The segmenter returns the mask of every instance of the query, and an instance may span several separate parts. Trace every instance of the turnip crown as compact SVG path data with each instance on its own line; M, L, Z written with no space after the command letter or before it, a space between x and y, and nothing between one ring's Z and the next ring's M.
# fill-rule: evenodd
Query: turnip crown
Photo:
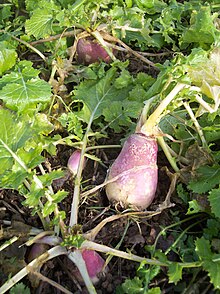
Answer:
M153 137L148 137L141 133L135 133L130 136L125 143L119 155L109 170L108 181L116 177L116 180L106 185L106 192L109 200L115 202L120 202L125 207L131 207L140 210L147 208L151 203L154 198L157 186L158 177L157 160L157 153L158 149L156 139Z

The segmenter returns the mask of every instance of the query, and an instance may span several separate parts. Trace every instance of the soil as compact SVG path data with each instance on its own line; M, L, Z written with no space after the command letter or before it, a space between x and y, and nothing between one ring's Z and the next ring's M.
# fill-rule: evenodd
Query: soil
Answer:
M24 198L15 191L7 190L2 190L0 194L0 223L2 227L1 236L4 241L16 236L20 236L19 240L0 252L1 268L0 279L2 284L7 278L9 273L15 274L19 270L28 262L29 247L25 246L21 246L27 239L27 233L30 227L42 228L41 223L37 215L32 215L30 210L21 204ZM140 256L147 256L145 246L153 243L159 230L159 225L165 225L169 223L169 211L164 211L160 216L156 216L151 219L143 217L139 219L134 219L122 218L113 222L106 224L96 237L96 242L107 245L114 248L120 242L126 227L129 227L120 247L121 250L129 251ZM96 226L100 221L109 216L115 214L115 209L109 205L105 192L102 190L82 200L79 213L79 222L84 233ZM75 267L64 257L51 260L42 266L41 270L41 274L55 281L67 289L71 289L72 293L87 293L86 289L79 280L77 282L78 275ZM123 283L126 278L132 278L136 275L137 263L119 258L113 257L108 265L109 272L106 275L101 277L99 282L96 286L97 293L115 293L117 286ZM106 169L99 165L98 166L91 161L88 161L84 173L85 180L87 179L85 186L88 188L88 184L92 186L102 183L106 175ZM152 210L164 199L169 188L169 179L162 167L165 162L162 153L158 160L159 168L159 184L155 200L152 206ZM65 210L67 215L66 224L68 224L70 207L72 201L71 196L73 192L73 180L68 173L65 179L54 182L54 190L62 188L69 192L69 196L62 203L60 209ZM46 282L43 282L34 275L29 275L29 277L23 280L31 289L31 293L60 293L60 291ZM61 148L60 152L63 156L59 163L59 155L55 158L51 159L51 165L66 166L67 161L70 151ZM119 151L109 151L98 155L106 159L102 161L109 165L116 156ZM161 240L161 247L165 248L170 245L165 240ZM166 283L161 276L161 281L156 281L163 284Z
M7 190L0 191L0 235L1 243L14 237L19 235L20 239L0 252L0 263L1 267L0 276L0 284L3 284L7 279L9 274L13 275L28 263L28 256L31 249L26 246L22 246L27 240L27 234L31 226L42 230L42 225L37 215L33 215L27 207L22 205L24 198L15 191ZM174 220L172 216L176 210L181 211L181 205L174 193L172 200L175 204L174 207L166 209L158 215L151 217L144 216L136 218L123 218L106 224L96 237L96 242L102 244L115 248L121 242L119 249L144 257L150 257L145 248L147 246L153 244L161 228L170 224ZM82 282L76 269L70 261L65 257L59 257L45 263L42 267L40 273L44 276L54 281L67 289L73 293L88 293ZM110 205L103 189L94 194L82 199L79 211L79 222L82 227L82 232L86 232L93 228L101 221L107 217L117 213L115 207ZM116 293L116 289L128 278L132 278L136 276L136 271L139 264L131 261L119 258L113 257L108 264L108 273L100 278L100 280L96 286L97 293ZM117 149L103 151L97 150L97 155L102 161L106 167L100 165L90 160L89 159L83 173L83 179L82 190L90 188L103 182L106 176L107 170L120 151ZM148 209L150 211L155 211L165 198L170 185L170 180L164 168L166 166L172 171L162 152L159 152L158 160L159 174L159 181L155 199L153 203ZM46 281L42 281L36 274L32 274L21 281L31 289L31 293L38 294L57 294L63 292L59 289L51 285ZM67 170L65 178L53 182L53 187L55 191L62 188L69 192L69 196L60 205L60 209L66 211L66 224L69 224L69 215L74 187L74 182ZM59 146L57 156L52 158L48 157L48 164L53 168L61 167L65 169L67 165L67 161L72 151L71 149L63 146ZM151 286L158 286L162 289L163 293L176 293L173 285L169 284L167 280L166 269L163 269L162 273L152 282ZM171 236L166 239L160 237L158 244L158 249L165 251L174 241ZM141 63L134 59L130 66L130 70L134 72L146 70ZM112 138L106 139L105 144L119 144L122 135L112 134ZM169 258L171 260L176 260L177 256L171 251ZM123 239L121 239L126 229L127 231ZM200 293L198 288L194 293ZM120 212L124 209L117 207Z

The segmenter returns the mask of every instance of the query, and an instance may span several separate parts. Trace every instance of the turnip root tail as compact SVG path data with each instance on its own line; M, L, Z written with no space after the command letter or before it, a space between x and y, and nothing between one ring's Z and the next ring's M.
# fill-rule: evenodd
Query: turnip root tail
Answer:
M115 203L120 203L124 208L130 207L137 210L144 210L151 204L155 196L158 179L157 156L157 152L158 150L156 138L147 136L141 133L134 133L126 141L118 157L110 168L107 178L108 181L116 177L115 181L111 182L106 185L106 193L109 200Z

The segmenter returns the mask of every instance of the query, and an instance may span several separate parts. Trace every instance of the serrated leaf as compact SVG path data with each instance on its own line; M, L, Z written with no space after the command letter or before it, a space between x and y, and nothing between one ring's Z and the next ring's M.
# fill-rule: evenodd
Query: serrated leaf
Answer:
M12 294L21 294L19 293L25 294L29 294L31 293L29 288L25 285L22 283L18 283L11 288L9 293Z
M182 279L182 269L183 269L181 265L177 263L174 262L169 265L168 270L169 282L171 282L175 284L180 280Z
M219 184L220 172L220 167L219 165L216 165L212 166L201 166L201 167L197 169L198 177L189 182L188 188L195 192L196 193L205 193L209 191L213 188L218 184Z
M159 287L156 287L149 289L147 293L148 294L160 294L161 292L160 288Z
M12 154L7 150L7 146L12 152L15 152L24 145L26 141L30 138L32 132L30 126L27 122L23 123L12 113L9 111L4 109L0 109L0 122L1 120L0 129L0 163L1 167L0 171L0 175L4 174L7 170L11 169L14 161Z
M4 76L0 80L0 88L2 85L2 89L0 91L0 97L4 102L7 107L11 109L19 112L23 112L29 108L34 107L39 103L45 104L50 101L51 93L51 88L49 84L38 77L38 71L32 68L32 63L27 61L23 61L18 64L16 71Z
M220 254L218 254L212 253L211 248L210 242L203 237L201 238L196 240L195 245L196 243L196 251L201 261L203 261L203 265L202 263L203 268L207 271L211 281L216 289L220 289Z
M52 197L54 202L58 203L62 201L64 199L65 199L68 194L68 192L63 190L59 190L58 192L50 196Z
M44 206L42 210L43 217L47 217L48 216L55 211L56 205L56 204L49 201L47 201L44 205Z
M193 200L188 202L189 207L187 211L187 215L194 214L200 212L204 210L199 204L196 200Z
M213 189L209 194L208 199L210 203L211 207L212 214L213 213L214 213L216 217L220 218L220 188L216 189Z
M212 44L219 36L219 32L216 28L214 24L210 6L204 6L202 7L201 7L197 10L193 10L192 13L190 23L191 21L190 27L185 29L185 31L182 35L181 42L184 43L197 43L201 45L201 47L205 44Z
M78 88L74 91L75 95L74 99L78 101L82 101L84 103L85 107L82 112L76 113L77 116L83 117L87 124L91 116L95 119L99 118L103 113L104 109L109 109L111 112L111 106L112 102L117 101L121 101L125 99L128 94L129 89L128 87L121 89L117 89L114 84L115 79L117 76L117 68L112 68L107 71L105 76L97 82L91 81L86 81L80 84Z
M53 16L52 11L46 8L45 9L41 8L34 10L34 12L30 19L26 21L26 25L25 26L27 34L33 35L36 39L45 37L53 33L52 26L53 20Z
M19 116L9 110L1 108L0 111L0 166L1 166L0 173L0 187L5 188L18 189L19 185L21 185L25 178L32 175L31 169L35 168L39 164L44 160L41 154L44 149L46 144L43 134L48 134L51 130L51 124L44 119L42 123L43 118L41 114L31 118L28 116Z
M65 175L64 171L60 170L54 170L49 173L47 173L43 175L38 176L38 177L44 186L48 186L52 184L53 181L62 177ZM53 197L53 195L50 196Z
M137 277L135 277L135 278L131 280L127 279L122 285L122 289L124 290L124 293L134 294L143 293L144 287L143 289L142 281Z
M7 48L5 43L4 42L0 42L0 75L2 75L2 74L13 66L14 66L15 62L16 62L17 54L15 50Z

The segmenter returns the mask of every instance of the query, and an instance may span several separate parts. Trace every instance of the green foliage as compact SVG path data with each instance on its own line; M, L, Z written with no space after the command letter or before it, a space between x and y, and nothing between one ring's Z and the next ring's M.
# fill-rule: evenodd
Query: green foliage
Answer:
M214 285L216 289L220 289L220 253L217 254L212 252L210 242L203 237L201 238L196 240L196 250L199 257L202 262L203 266L203 268L207 271L211 281Z
M7 43L3 42L0 42L0 76L6 71L12 67L13 67L16 61L17 55L15 49L11 49L7 47Z
M29 288L25 285L22 283L17 283L16 285L12 287L9 293L12 294L18 294L22 293L25 294L29 294L31 293Z
M38 77L39 71L33 68L31 62L27 61L20 61L16 66L14 71L10 73L3 76L0 80L0 97L8 108L15 110L21 113L31 109L35 107L40 103L44 104L49 102L51 97L51 89L50 85Z
M167 282L181 288L183 276L189 274L196 282L195 269L207 272L215 289L220 289L220 227L219 223L220 213L220 153L219 149L220 129L220 61L219 0L202 1L116 0L97 1L81 0L47 0L39 1L31 0L19 1L15 0L0 4L0 152L0 189L16 189L22 197L22 205L27 205L33 214L38 213L45 229L54 229L58 234L69 212L60 210L61 204L70 193L59 187L59 179L64 182L68 175L63 164L65 158L57 158L58 150L62 155L63 145L83 147L89 159L102 163L92 149L116 132L122 139L135 129L137 120L145 104L149 105L146 120L154 111L170 94L177 83L184 83L186 87L178 93L157 118L157 123L164 137L168 160L173 160L178 168L179 182L176 188L177 196L171 202L177 202L175 209L169 208L166 219L158 218L156 224L161 230L154 243L145 247L152 259L166 264L167 272L158 266L148 265L144 262L139 265L135 278L128 277L117 289L117 293L137 293L158 294L164 291L153 283L162 276L167 278ZM69 62L69 48L73 43L78 33L89 33L98 30L105 39L106 34L120 39L134 50L141 51L150 54L149 59L157 64L160 73L145 66L139 59L138 67L135 62L138 58L130 57L131 51L124 48L125 52L115 52L118 59L109 64L99 63L86 66L77 64L77 59L73 55L73 62ZM70 233L64 236L63 246L80 248L84 240L80 224L70 229ZM9 293L30 293L29 289L20 283L11 289ZM79 188L87 189L87 181L78 179ZM171 261L172 253L178 262ZM58 188L54 184L58 179ZM117 42L113 45L123 46ZM42 52L45 56L42 62ZM163 163L169 168L169 163Z
M140 293L145 294L160 294L161 292L159 287L155 287L151 289L149 288L149 284L153 278L154 278L158 275L160 271L160 267L155 266L147 267L143 261L138 268L137 271L137 275L135 278L131 279L126 279L124 283L117 289L116 293L120 293L131 294L129 293L136 294Z

